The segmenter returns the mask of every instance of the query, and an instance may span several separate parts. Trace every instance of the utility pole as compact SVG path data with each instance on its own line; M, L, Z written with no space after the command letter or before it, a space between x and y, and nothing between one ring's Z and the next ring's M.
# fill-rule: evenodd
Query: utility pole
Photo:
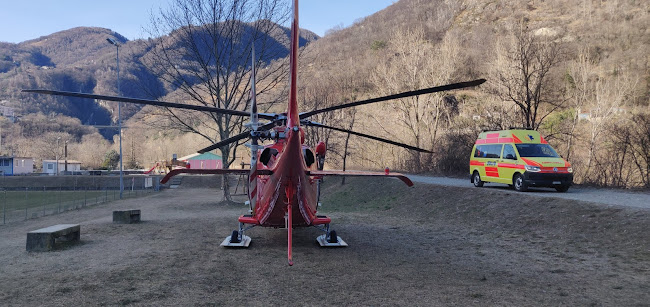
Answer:
M60 137L57 137L56 156L56 174L58 177L59 173L59 154L59 143Z
M64 144L64 157L65 161L64 166L64 174L67 174L68 170L67 152L67 148L68 142L67 139Z
M121 112L121 106L122 102L118 102L118 119L119 141L119 147L120 169L120 199L124 198L123 197L124 186L123 179L123 170L122 147L122 135ZM107 41L111 44L116 46L117 53L116 57L117 65L117 88L118 96L121 96L120 84L119 69L119 49L120 45L112 38L107 38Z

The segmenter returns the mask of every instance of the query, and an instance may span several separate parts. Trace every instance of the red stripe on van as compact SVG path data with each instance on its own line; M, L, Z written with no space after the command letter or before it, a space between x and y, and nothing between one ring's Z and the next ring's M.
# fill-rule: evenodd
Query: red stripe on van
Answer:
M520 165L508 163L498 163L498 167L509 168L520 169L524 169L525 167L524 165Z
M486 174L486 176L493 177L499 177L498 168L496 167L487 167L485 168Z
M522 159L523 161L529 165L533 166L537 166L541 167L543 166L539 163L532 160L527 159L523 158Z
M513 134L512 137L514 141L514 143L522 143L522 142L517 136Z
M474 161L470 161L470 165L477 166L484 166L484 162Z
M513 138L499 138L498 141L500 143L512 143L514 142Z
M499 133L489 133L491 134L487 134L486 138L497 138L499 137Z

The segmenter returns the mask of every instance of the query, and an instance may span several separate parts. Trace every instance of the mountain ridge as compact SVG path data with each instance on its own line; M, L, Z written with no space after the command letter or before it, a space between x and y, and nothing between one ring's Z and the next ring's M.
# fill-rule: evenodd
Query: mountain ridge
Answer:
M130 41L123 36L109 29L98 27L76 27L15 44L0 42L0 101L5 101L5 105L12 107L20 114L41 113L48 114L53 112L78 118L85 124L109 124L116 119L116 103L102 103L95 105L81 102L74 98L62 97L38 97L21 94L19 90L29 88L42 88L109 95L117 95L116 52L116 47L106 42L106 38L115 38L120 44L120 70L121 92L123 96L152 99L160 98L170 92L159 79L146 69L140 61L148 52L145 41L141 39ZM300 38L303 45L320 38L312 32L304 30ZM122 110L124 118L128 118L139 110L140 106L126 106ZM290 31L285 27L276 25L288 37ZM276 46L283 46L285 42L275 40ZM278 56L286 56L289 48L285 48L284 55L281 51ZM159 95L152 97L151 92Z

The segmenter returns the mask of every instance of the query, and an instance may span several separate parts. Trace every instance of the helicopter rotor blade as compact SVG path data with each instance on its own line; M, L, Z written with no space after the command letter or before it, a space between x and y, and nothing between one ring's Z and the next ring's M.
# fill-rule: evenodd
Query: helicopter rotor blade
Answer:
M354 102L344 104L302 113L300 115L300 119L302 119L325 112L357 106L367 104L402 98L438 92L451 90L475 86L477 86L485 82L485 79L478 79L476 80L450 84L439 86L396 94L375 98Z
M303 121L302 124L306 126L310 126L331 129L337 131L348 133L359 136L390 144L401 147L420 152L433 153L431 151L409 145L378 137L357 132L351 130L334 127L310 121Z
M152 105L165 107L201 111L238 116L250 116L249 112L205 106L184 104L176 103L145 99L134 98L115 96L100 95L72 92L48 90L32 89L25 89L21 92L60 96L84 98L111 101L123 102L147 105ZM259 114L258 117L266 119L274 119L276 116L265 114Z
M276 122L273 121L261 126L257 130L253 131L249 130L216 143L204 148L197 151L199 153L204 153L218 148L231 143L250 137L253 133L257 133L268 130L276 126Z
M245 138L250 137L250 131L247 131L231 137L221 141L213 144L205 148L198 150L197 152L202 154L203 153L208 152L228 144L241 140Z

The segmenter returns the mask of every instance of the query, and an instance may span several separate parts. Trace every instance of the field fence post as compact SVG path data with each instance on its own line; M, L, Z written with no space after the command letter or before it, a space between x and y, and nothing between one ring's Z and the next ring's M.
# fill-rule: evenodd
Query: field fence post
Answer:
M88 188L87 186L84 190L84 203L82 207L87 205L87 194Z
M7 196L7 192L8 191L4 190L4 194L3 211L3 226L6 222L6 212Z
M46 205L48 201L46 195L45 196L46 192L46 188L44 185L43 190L43 216L45 216L46 210Z
M25 187L25 205L24 203L25 209L25 220L27 220L27 216L28 214L27 209L28 205L27 207L28 199L28 187Z

